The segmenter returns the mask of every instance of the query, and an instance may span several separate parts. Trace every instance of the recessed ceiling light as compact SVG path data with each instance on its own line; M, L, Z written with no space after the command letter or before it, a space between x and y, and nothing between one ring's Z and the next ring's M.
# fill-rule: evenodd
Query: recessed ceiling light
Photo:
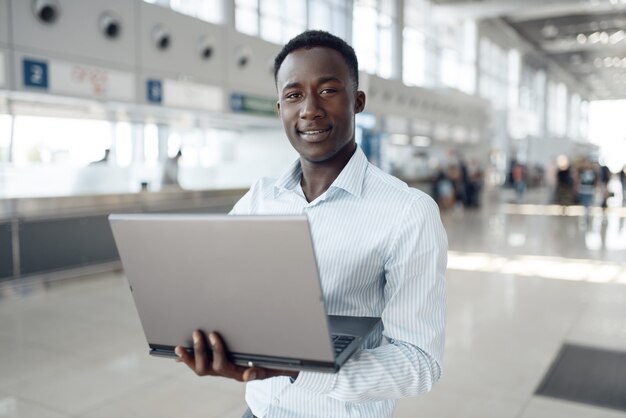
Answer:
M578 43L582 44L586 43L587 39L587 36L585 34L581 33L579 35L578 33L576 40L577 38Z
M603 32L600 33L600 37L599 38L601 43L606 44L607 44L609 40L609 36L608 33L603 31Z
M546 38L553 38L557 36L558 34L558 29L554 24L550 23L546 23L543 27L541 31L543 36Z
M618 31L614 33L610 36L610 40L611 44L616 44L625 39L626 37L626 35L624 31L622 30L618 30Z

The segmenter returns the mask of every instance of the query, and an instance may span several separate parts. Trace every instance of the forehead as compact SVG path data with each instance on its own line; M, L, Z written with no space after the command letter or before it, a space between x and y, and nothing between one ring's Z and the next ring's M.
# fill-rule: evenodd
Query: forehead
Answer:
M283 85L289 83L302 83L319 79L319 78L331 76L337 78L347 84L350 78L350 72L347 64L343 56L337 51L333 49L325 47L314 47L309 49L301 48L293 51L286 56L277 74L277 81L279 89Z

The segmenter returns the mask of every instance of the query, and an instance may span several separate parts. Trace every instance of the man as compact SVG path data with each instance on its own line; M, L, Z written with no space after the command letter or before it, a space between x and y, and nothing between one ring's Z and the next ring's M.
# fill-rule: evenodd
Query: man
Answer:
M279 97L277 106L287 137L301 157L278 179L260 179L234 207L232 214L306 214L310 222L328 314L382 317L383 327L335 374L302 371L301 373L235 366L226 359L224 344L215 332L208 335L213 354L209 361L203 333L194 332L194 356L179 346L176 351L182 361L199 375L217 375L247 382L246 400L250 408L245 417L391 417L396 399L428 391L441 375L444 340L445 306L444 274L447 254L447 240L436 205L430 197L371 165L355 141L355 115L365 108L365 94L358 90L358 64L353 49L342 40L326 32L307 31L291 40L275 58L275 79Z

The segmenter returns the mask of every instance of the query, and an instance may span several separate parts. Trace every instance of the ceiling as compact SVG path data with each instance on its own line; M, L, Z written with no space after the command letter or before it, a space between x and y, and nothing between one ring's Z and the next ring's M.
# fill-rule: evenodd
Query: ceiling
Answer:
M498 19L511 27L549 60L555 63L570 74L591 93L590 99L626 99L626 0L432 0L438 7L461 16L479 19Z

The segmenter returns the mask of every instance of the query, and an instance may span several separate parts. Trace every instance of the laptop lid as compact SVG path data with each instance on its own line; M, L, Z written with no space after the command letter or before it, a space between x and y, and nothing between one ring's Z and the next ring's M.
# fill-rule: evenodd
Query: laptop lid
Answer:
M303 363L336 369L335 357L329 335L329 330L307 216L243 216L180 214L113 214L109 218L116 243L131 289L144 332L151 349L173 354L173 347L179 345L192 346L190 339L194 330L215 331L221 334L230 352L240 364L248 359L258 364L295 367Z

